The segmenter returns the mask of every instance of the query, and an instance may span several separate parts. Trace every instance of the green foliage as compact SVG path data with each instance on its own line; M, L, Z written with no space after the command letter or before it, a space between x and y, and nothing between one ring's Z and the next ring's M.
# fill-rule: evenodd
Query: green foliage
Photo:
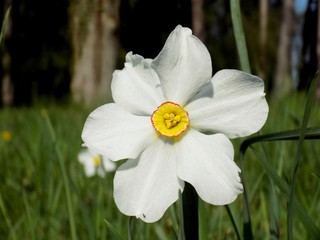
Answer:
M77 155L81 149L81 131L89 110L77 107L48 106L45 111L38 107L13 109L1 109L0 114L0 132L9 131L13 137L8 141L0 139L0 234L3 239L72 239L70 220L73 218L77 239L118 239L117 233L126 240L128 234L128 218L119 212L113 201L112 172L104 179L98 177L86 178L82 167L77 160ZM297 141L271 141L264 144L266 155L259 144L253 144L254 150L248 150L245 157L245 167L243 171L246 181L253 235L257 239L270 239L270 224L271 210L277 202L278 206L274 213L281 240L287 235L286 228L287 216L288 184L285 180L290 178L298 145ZM311 239L310 228L303 223L312 220L312 226L319 227L320 196L319 165L318 157L320 154L319 141L305 138L302 153L302 157L296 182L295 198L298 205L293 223L293 232L296 239ZM201 239L237 239L235 226L242 237L243 195L238 200L228 206L229 210L224 207L212 206L199 200L199 218ZM270 133L299 128L302 122L306 98L304 94L291 94L278 104L270 106L270 116L262 132ZM179 239L179 210L176 202L158 223L147 224L132 218L132 239ZM309 127L320 126L320 107L317 102L310 114ZM271 195L270 177L275 184L275 195ZM63 162L67 178L65 182L59 161ZM235 140L234 145L239 146L241 140ZM52 131L48 127L48 119L52 124ZM67 212L71 202L72 212ZM236 150L236 162L240 161ZM69 187L69 193L65 189L67 183ZM70 203L67 202L66 195L69 195ZM57 149L61 156L58 160ZM52 132L56 137L52 139ZM230 213L234 221L230 220Z

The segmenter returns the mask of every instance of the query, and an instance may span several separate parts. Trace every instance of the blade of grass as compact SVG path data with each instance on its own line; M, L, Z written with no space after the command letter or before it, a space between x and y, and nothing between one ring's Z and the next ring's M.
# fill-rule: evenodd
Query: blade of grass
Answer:
M22 195L23 202L25 209L26 216L27 220L26 219L28 226L28 231L30 232L31 238L32 240L35 239L35 231L36 225L39 223L33 217L32 219L31 212L31 208L29 203L28 202L27 197L25 192L23 192Z
M317 86L318 80L318 74L317 72L311 83L308 93L303 120L301 128L302 131L300 136L298 146L295 163L290 186L290 193L288 207L288 211L287 215L288 221L288 239L291 240L293 239L293 220L294 210L293 205L295 197L295 186L298 173L298 170L299 164L301 160L303 143L305 138L305 131L307 130L308 122L310 117L311 111L314 101Z
M115 238L119 240L125 240L125 239L118 231L114 226L105 219L106 220L104 220L107 226Z
M134 221L133 217L130 216L128 219L128 240L132 240L133 238L132 239L133 225L133 219Z
M247 48L246 44L245 35L243 28L241 16L240 4L240 0L231 0L230 3L231 16L232 20L233 30L240 62L241 69L246 72L251 73L250 65L249 61ZM240 174L243 186L244 206L244 212L243 217L244 221L243 225L244 231L244 238L248 240L253 239L250 215L248 202L248 198L246 188L246 183L243 172ZM243 163L244 162L240 161L241 169L243 169Z
M14 229L8 216L3 199L0 191L0 209L7 225L8 227L13 240L17 239Z
M161 226L157 225L155 225L154 228L155 232L157 236L157 239L162 240L167 240L167 237L164 230Z
M55 132L50 119L46 110L43 110L41 113L44 119L47 126L48 132L53 144L54 144L54 149L57 156L58 163L62 174L62 177L64 185L66 198L67 207L71 237L72 240L76 240L77 238L75 224L74 216L74 212L72 206L70 190L69 186L69 182L66 171L64 163L64 160L58 147L58 143Z
M8 22L9 15L10 13L11 7L9 7L6 12L4 17L2 26L0 34L0 49L2 48L4 41L4 37L5 35Z
M292 239L292 215L293 207L294 199L293 201L294 195L294 188L296 176L297 171L300 159L302 148L302 144L304 139L320 139L320 128L307 128L307 125L311 110L312 103L312 99L314 96L317 83L318 79L318 72L313 79L307 99L307 100L303 122L301 129L287 131L265 135L261 135L256 137L247 139L241 144L240 149L240 159L243 166L243 156L247 148L252 144L258 142L268 141L289 140L299 140L297 156L295 163L294 170L291 183L293 183L293 187L291 184L290 196L288 199L289 204L288 207L288 239ZM245 201L245 205L248 206L248 202Z
M278 225L279 219L279 204L278 199L276 193L276 188L274 183L271 177L269 176L268 176L270 184L269 198L270 200L270 225L269 229L270 239L279 239L280 234L279 231L279 223ZM263 153L267 161L270 163L270 160L263 142L260 142L260 145L263 151Z
M234 34L236 42L237 49L240 61L241 69L246 72L251 73L247 49L245 37L245 33L244 32L242 23L240 5L240 1L238 0L231 0L230 2L231 14L233 29Z
M174 233L177 238L178 238L179 234L179 224L178 220L179 216L179 211L178 206L179 208L178 204L180 203L175 203L177 204L172 205L169 209L170 216L172 220L173 228ZM177 211L175 210L178 209Z
M184 226L185 226L184 222L184 218L183 205L182 193L183 192L179 191L178 207L179 212L180 228L179 238L177 239L181 240L185 240L186 239L185 237L185 233Z
M272 240L276 240L280 238L279 227L279 216L278 218L279 212L279 203L276 192L276 188L273 181L272 180L270 176L270 189L269 193L270 209L270 231L269 229L270 239Z
M249 146L250 146L255 143L261 142L274 141L275 141L298 140L303 131L302 129L294 129L296 130L283 131L275 133L267 134L249 138L243 141L240 147L240 152L245 152ZM305 135L305 139L311 140L315 140L320 139L320 128L307 128L304 132Z
M199 239L202 240L207 240L208 238L208 224L206 219L207 211L206 213L205 203L199 198L198 206L199 222Z
M249 207L249 200L247 191L246 186L246 181L244 171L244 153L241 152L241 147L240 150L240 164L241 172L240 174L241 180L243 187L243 199L244 197L243 204L243 233L244 239L248 240L252 240L253 238L252 227L250 214Z
M265 158L265 156L257 155L259 154L255 150L254 152L257 156L258 161L261 165L266 173L270 176L278 188L279 188L280 192L284 194L287 200L288 201L289 201L289 197L290 191L289 185L279 176L277 172ZM314 239L318 239L320 235L320 229L315 225L314 220L311 219L305 210L297 199L294 199L294 206L297 215L307 231Z
M236 234L238 240L240 240L241 239L239 231L233 216L230 208L229 205L225 205L226 210L230 219Z

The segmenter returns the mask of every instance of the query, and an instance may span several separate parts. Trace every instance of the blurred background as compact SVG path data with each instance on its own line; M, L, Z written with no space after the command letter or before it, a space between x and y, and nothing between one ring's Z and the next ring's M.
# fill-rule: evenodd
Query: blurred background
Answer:
M77 158L82 148L81 134L86 117L96 107L112 100L110 86L113 70L123 68L126 53L130 51L146 58L153 58L157 56L169 34L178 24L191 28L196 36L203 41L211 54L213 73L225 68L241 69L236 47L230 11L230 1L223 0L52 0L0 0L0 23L10 7L3 43L0 50L0 239L113 239L110 224L125 237L127 233L128 218L119 212L113 200L113 173L108 174L104 179L97 177L87 178ZM263 134L301 128L306 107L306 91L320 64L320 8L317 0L240 0L242 18L252 73L264 78L270 111L268 119L262 130ZM265 144L265 149L257 147L246 155L246 169L242 168L245 173L250 202L252 225L256 239L286 239L288 201L284 190L274 186L279 180L273 182L261 162L265 157L270 163L270 167L282 181L282 186L287 186L294 166L297 141L277 141ZM296 188L296 195L303 208L294 220L295 239L311 239L313 226L320 226L320 202L319 141L305 141L302 153L303 162L299 166ZM202 239L238 239L224 207L213 206L199 201L201 220ZM153 224L146 224L134 219L135 239L177 239L180 234L176 204L166 212L161 221ZM242 227L243 195L229 207L237 225ZM308 121L308 126L320 126L320 101L317 101ZM243 139L234 139L235 161L239 165L239 147ZM318 86L318 99L320 99L320 90Z
M13 106L30 105L40 102L77 102L89 105L101 102L111 101L110 83L114 69L122 69L125 55L129 50L148 58L155 58L160 51L169 33L179 24L193 29L194 34L202 40L209 50L212 57L213 73L224 68L240 68L238 60L230 13L229 1L221 0L164 0L160 1L138 0L75 0L53 1L31 0L2 0L0 6L0 16L1 22L9 6L11 8L3 46L0 53L1 60L0 71L1 106ZM264 79L269 93L276 97L289 92L304 90L319 67L320 62L319 11L317 0L241 0L241 6L243 23L245 30L250 62L253 73Z

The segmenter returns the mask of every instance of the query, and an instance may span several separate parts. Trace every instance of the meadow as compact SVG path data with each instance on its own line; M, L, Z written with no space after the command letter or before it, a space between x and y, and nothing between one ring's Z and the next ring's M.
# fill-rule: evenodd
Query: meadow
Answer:
M117 209L113 200L113 173L109 173L105 178L97 177L87 178L77 157L82 148L81 132L87 115L96 107L89 108L77 105L59 105L51 104L42 106L0 109L0 130L1 134L0 147L0 239L127 239L128 233L132 239L178 239L180 229L177 203L170 207L161 220L155 223L147 224L139 220L122 215ZM262 159L267 159L269 165L277 174L284 183L290 182L298 147L298 141L270 141L263 144L263 148L258 144L254 144L246 151L243 173L246 183L253 234L256 239L283 239L287 237L287 201L286 194L264 165ZM306 140L303 144L296 182L295 197L301 204L304 213L316 226L320 226L319 214L320 210L320 153L319 140ZM222 206L212 206L199 200L199 211L200 239L237 239L236 226L241 236L243 235L243 194L227 208ZM305 93L292 93L275 102L267 94L270 108L270 113L267 121L260 134L265 134L300 128L302 123L307 98ZM295 209L293 220L293 228L295 239L310 239L314 238L307 225L306 219ZM308 127L320 126L320 102L315 100L310 116ZM244 139L233 140L235 151L235 161L240 165L239 148ZM233 226L230 215L234 222Z

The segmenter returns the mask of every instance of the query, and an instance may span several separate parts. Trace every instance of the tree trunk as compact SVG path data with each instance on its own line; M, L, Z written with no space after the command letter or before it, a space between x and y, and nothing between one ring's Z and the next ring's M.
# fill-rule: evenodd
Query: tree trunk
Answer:
M73 101L82 102L88 105L96 103L99 101L107 101L111 100L111 92L110 85L112 77L112 73L116 66L118 43L115 34L115 30L118 26L119 18L119 4L120 0L96 0L92 1L80 0L74 0L71 5L70 16L73 51L73 63L71 89Z
M317 54L317 71L320 71L320 5L319 0L318 1L318 10L317 27L317 46L316 50ZM320 100L320 82L318 82L317 95L317 99ZM319 72L318 74L320 74Z
M203 0L192 0L192 26L193 34L196 36L204 43L206 35L205 37L204 19L203 4Z
M277 62L275 71L273 88L275 97L279 97L280 95L289 91L290 87L289 69L290 49L291 34L292 18L292 14L293 0L284 0L283 11L283 15L281 24L280 28L279 41L277 53Z

